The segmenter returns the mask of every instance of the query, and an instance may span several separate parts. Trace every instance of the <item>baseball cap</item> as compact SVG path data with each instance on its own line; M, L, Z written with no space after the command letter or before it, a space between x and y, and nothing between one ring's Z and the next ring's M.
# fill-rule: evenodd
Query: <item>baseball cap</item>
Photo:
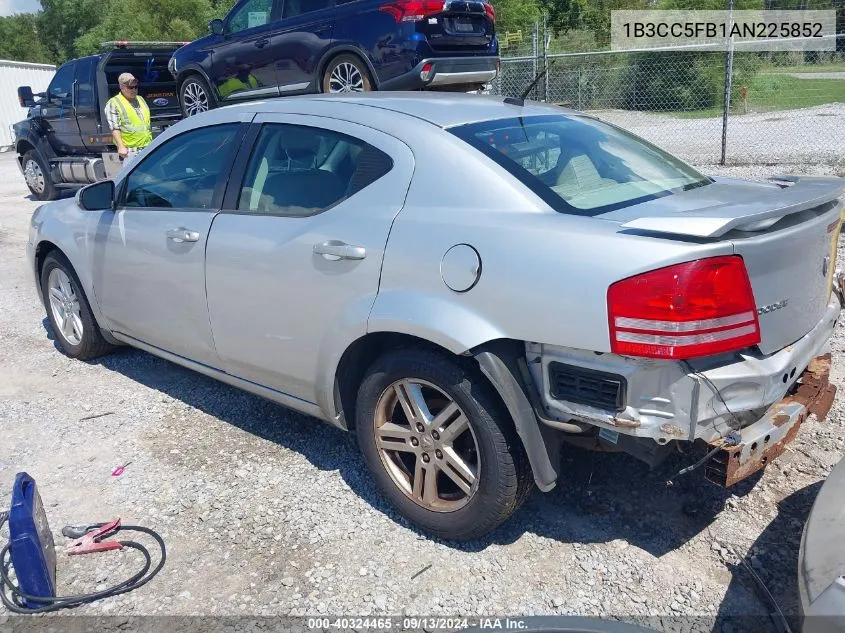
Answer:
M133 74L126 72L128 73L123 73L119 75L118 81L120 85L127 85L131 83L136 83L137 81Z

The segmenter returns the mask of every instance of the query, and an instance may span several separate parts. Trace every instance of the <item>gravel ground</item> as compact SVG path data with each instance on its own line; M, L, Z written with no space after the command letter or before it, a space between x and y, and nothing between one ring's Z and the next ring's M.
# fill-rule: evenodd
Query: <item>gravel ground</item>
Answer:
M653 473L633 458L567 450L563 478L550 494L535 493L518 514L485 540L459 547L423 537L394 512L375 491L352 436L131 348L92 363L75 362L55 350L24 254L28 220L34 207L9 154L0 156L0 460L0 507L5 506L15 473L25 469L37 479L57 544L62 547L61 525L121 518L125 524L142 524L158 530L168 543L168 562L161 574L141 590L79 609L74 614L119 615L116 627L134 615L391 615L568 614L639 617L658 630L771 631L766 606L744 570L734 567L734 552L749 559L788 615L797 612L796 565L801 528L820 484L843 453L844 401L839 396L826 422L809 421L786 453L756 479L727 492L692 474L670 488L665 482L678 462ZM130 551L58 559L58 594L79 593L119 581L139 561ZM732 168L719 173L758 177L784 169ZM714 616L749 616L741 624L712 626ZM845 340L840 328L834 338L834 352L841 360ZM834 366L833 379L842 388L845 363ZM131 461L123 477L110 477L112 468Z

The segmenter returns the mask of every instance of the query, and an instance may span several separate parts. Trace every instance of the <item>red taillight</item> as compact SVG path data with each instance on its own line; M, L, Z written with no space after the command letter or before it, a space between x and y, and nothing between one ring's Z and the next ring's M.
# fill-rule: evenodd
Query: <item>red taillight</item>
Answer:
M608 306L611 346L611 352L622 355L668 359L687 359L743 349L760 343L760 331L753 293L743 260L737 256L725 256L699 260L667 267L632 277L611 285L608 291Z
M415 22L431 15L439 13L443 11L444 4L443 0L396 0L396 1L384 4L379 7L380 11L391 14L397 22Z
M420 77L422 81L428 81L431 77L431 72L433 67L433 63L426 63L422 68L420 73Z
M485 11L487 15L490 19L491 21L495 22L496 18L496 15L494 7L490 4L489 3L485 3L484 5Z

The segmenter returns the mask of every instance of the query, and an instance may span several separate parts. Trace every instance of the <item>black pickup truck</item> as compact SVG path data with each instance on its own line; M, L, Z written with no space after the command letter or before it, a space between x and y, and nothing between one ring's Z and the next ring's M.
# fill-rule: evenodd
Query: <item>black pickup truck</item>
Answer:
M184 43L130 42L111 42L103 45L106 53L72 60L59 67L46 92L34 96L30 86L17 88L20 106L29 108L27 119L13 125L19 166L33 195L40 200L56 199L63 189L75 188L113 176L120 169L120 162L104 112L105 103L119 91L118 78L121 73L130 72L140 81L140 92L150 107L154 135L181 119L181 114L175 82L167 67L171 54Z

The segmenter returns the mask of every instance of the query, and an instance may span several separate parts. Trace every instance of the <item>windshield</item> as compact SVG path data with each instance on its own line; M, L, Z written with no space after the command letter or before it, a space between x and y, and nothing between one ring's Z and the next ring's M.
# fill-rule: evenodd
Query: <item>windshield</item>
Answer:
M459 126L448 130L480 150L519 179L559 212L594 216L663 196L709 184L711 180L694 169L652 145L614 126L582 116L550 115L503 119Z

